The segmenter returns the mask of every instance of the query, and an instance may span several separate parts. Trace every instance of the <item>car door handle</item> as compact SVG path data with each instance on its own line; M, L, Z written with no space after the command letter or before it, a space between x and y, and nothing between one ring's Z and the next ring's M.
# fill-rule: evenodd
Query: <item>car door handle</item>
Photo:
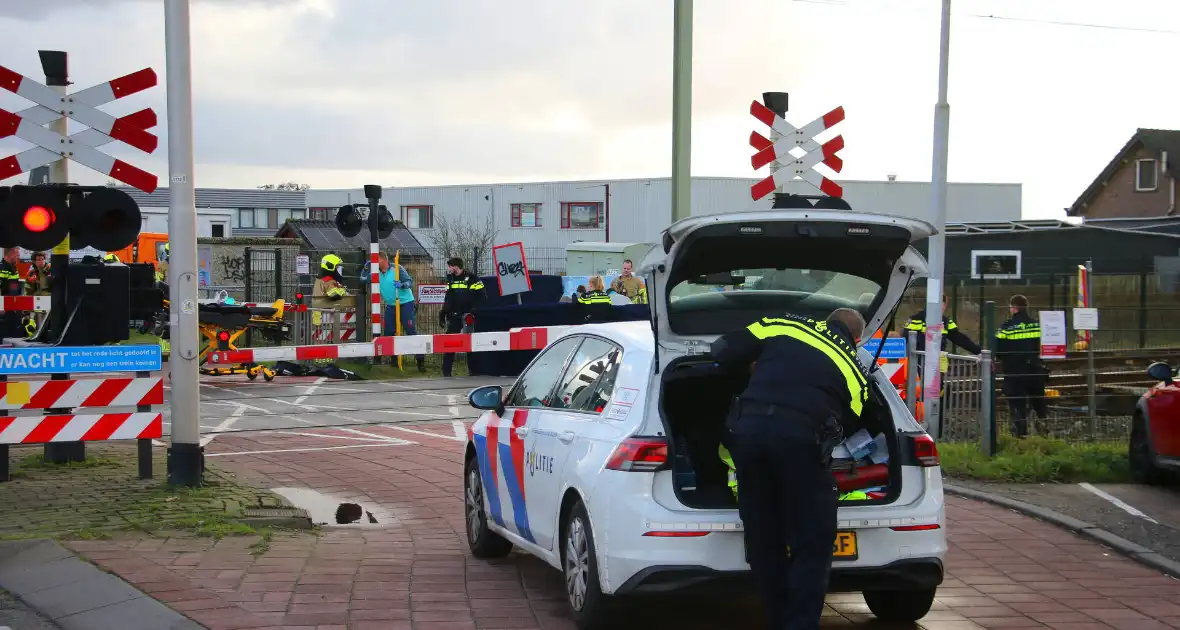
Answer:
M519 426L521 427L516 427L515 432L517 436L522 438L526 436L529 432L529 428L525 426Z
M559 434L558 438L562 443L568 444L575 440L575 432L567 430Z

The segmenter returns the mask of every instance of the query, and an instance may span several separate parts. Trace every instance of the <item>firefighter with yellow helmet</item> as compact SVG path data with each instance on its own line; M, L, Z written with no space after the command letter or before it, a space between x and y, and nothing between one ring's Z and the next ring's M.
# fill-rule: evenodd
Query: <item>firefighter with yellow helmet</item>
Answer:
M328 254L321 259L320 276L314 283L312 295L312 307L319 309L338 309L342 299L348 295L343 283L342 266L342 261L336 254Z
M162 254L157 262L156 268L155 279L156 283L165 283L167 279L167 274L170 255L170 243L163 243Z

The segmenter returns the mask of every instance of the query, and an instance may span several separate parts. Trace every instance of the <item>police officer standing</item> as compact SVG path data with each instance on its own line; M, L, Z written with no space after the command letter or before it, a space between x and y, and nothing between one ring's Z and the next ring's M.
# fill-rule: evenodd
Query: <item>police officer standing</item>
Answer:
M1028 414L1030 406L1042 420L1048 416L1045 395L1045 387L1047 380L1047 371L1040 357L1041 328L1038 321L1033 319L1028 312L1028 300L1024 295L1012 295L1009 302L1011 317L1001 325L996 334L996 355L1000 362L1004 376L1002 389L1009 403L1013 434L1020 439L1028 435Z
M4 248L3 258L0 262L0 296L20 296L23 292L17 266L20 257L19 248L15 247ZM22 315L20 311L5 310L3 316L3 337L14 338L20 338L24 337L21 324Z
M601 322L611 320L611 312L612 300L605 290L603 278L599 276L591 276L588 281L588 290L584 293L578 295L576 303L583 311L583 321L588 322Z
M748 561L760 585L772 630L818 629L826 593L837 526L837 487L829 468L831 451L843 438L843 426L855 424L868 398L867 376L856 358L856 344L866 325L861 314L851 308L834 310L824 322L796 315L758 320L746 328L721 337L711 345L710 354L723 369L750 369L750 382L731 410L724 444L732 454L741 490L738 494L739 511L744 526Z
M464 315L472 312L486 297L485 287L480 278L464 269L464 261L456 256L447 260L448 282L443 304L439 316L439 322L447 334L462 333ZM454 353L446 353L443 358L442 373L444 377L452 376Z

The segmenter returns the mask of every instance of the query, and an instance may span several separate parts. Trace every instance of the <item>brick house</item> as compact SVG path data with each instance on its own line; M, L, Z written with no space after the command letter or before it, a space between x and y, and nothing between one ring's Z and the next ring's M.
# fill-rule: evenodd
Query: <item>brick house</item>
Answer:
M1079 216L1088 219L1172 216L1176 214L1177 177L1180 177L1180 131L1144 129L1140 128L1067 211L1068 216Z

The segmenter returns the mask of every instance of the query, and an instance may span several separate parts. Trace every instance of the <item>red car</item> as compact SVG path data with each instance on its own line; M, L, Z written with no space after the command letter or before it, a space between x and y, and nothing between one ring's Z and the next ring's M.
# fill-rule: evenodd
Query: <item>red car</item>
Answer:
M1141 483L1157 483L1165 479L1168 472L1180 472L1180 385L1174 378L1174 371L1167 363L1155 362L1148 367L1147 376L1160 382L1146 392L1137 403L1133 419L1129 450L1130 467L1134 478Z

